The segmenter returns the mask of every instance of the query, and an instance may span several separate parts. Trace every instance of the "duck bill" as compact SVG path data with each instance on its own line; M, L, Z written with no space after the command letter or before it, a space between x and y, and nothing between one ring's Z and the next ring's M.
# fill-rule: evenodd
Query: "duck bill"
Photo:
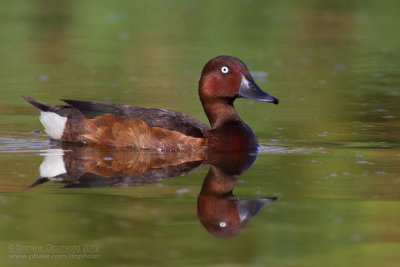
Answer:
M237 208L241 223L246 223L252 219L266 204L273 202L277 200L277 197L274 197L270 198L262 198L246 199L242 199L238 200Z
M269 94L264 91L251 79L246 78L243 74L242 76L242 80L240 86L238 90L238 97L246 98L254 101L267 102L277 104L279 103L279 99Z

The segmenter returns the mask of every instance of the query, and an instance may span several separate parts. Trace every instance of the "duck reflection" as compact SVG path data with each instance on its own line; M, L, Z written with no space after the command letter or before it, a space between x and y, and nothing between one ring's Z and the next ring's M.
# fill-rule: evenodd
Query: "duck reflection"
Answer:
M140 152L127 149L115 150L86 146L79 146L69 144L57 149L50 149L43 153L44 159L40 167L40 178L26 189L29 189L49 181L64 183L66 188L88 188L128 186L135 186L156 183L168 178L185 175L195 170L202 165L203 159L202 154L192 154L188 153L182 154L176 153Z
M239 199L232 193L234 186L241 174L251 167L257 157L257 152L213 154L178 153L141 152L129 150L109 150L97 147L71 145L63 144L61 148L50 149L44 152L44 159L40 167L40 178L25 189L30 189L41 184L51 181L65 184L65 188L90 188L124 186L137 186L147 184L156 183L169 178L186 175L205 165L210 165L210 169L204 180L197 202L197 211L199 219L205 228L213 235L224 237L237 235L241 230L261 209L266 204L276 200L276 198L269 198Z

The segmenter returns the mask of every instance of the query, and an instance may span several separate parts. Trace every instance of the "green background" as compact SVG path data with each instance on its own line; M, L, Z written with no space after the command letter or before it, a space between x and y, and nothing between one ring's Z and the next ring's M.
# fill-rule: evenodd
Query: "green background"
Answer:
M2 1L0 12L0 192L0 266L40 265L155 266L397 266L400 260L400 152L399 148L400 112L400 1L250 1L27 1ZM45 134L31 133L35 129L42 129L35 109L18 97L25 94L47 103L60 103L58 99L96 100L177 110L207 122L197 95L197 85L202 67L209 59L222 54L236 56L245 62L260 87L281 99L278 106L239 99L235 104L238 113L254 130L263 146L253 167L239 178L233 193L241 198L277 195L279 200L266 206L236 237L225 239L217 238L208 233L197 219L196 200L208 167L188 175L141 187L94 189L63 189L60 183L48 183L29 191L20 192L37 178L43 151L51 147ZM89 244L99 245L99 260L19 260L10 258L10 248L19 244Z

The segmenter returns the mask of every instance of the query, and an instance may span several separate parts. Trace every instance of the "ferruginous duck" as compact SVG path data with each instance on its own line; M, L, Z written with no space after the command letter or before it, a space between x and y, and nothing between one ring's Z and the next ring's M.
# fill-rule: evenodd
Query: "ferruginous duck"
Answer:
M236 98L246 98L251 100L278 104L278 99L260 89L253 79L245 64L237 58L229 56L218 56L207 62L203 69L199 83L199 96L211 127L187 115L174 111L169 110L89 101L63 100L67 105L58 106L45 104L29 97L22 96L23 99L39 109L41 114L40 119L47 133L52 139L94 145L143 150L151 150L181 152L226 152L255 149L259 146L256 136L253 131L238 115L233 105Z

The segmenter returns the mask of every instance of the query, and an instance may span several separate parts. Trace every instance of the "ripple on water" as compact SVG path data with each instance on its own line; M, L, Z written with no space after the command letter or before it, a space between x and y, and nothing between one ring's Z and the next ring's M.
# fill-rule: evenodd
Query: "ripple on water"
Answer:
M7 134L0 133L0 153L35 153L40 152L45 149L49 149L51 146L49 141L42 136L32 136L32 133L28 136L21 135L21 133L17 133L13 134L14 133L7 132Z
M260 145L258 152L260 154L283 153L283 154L288 153L299 153L308 154L317 152L320 153L327 153L326 151L322 151L323 147L313 148L291 148L280 146L275 145L277 144L269 144L265 143Z

